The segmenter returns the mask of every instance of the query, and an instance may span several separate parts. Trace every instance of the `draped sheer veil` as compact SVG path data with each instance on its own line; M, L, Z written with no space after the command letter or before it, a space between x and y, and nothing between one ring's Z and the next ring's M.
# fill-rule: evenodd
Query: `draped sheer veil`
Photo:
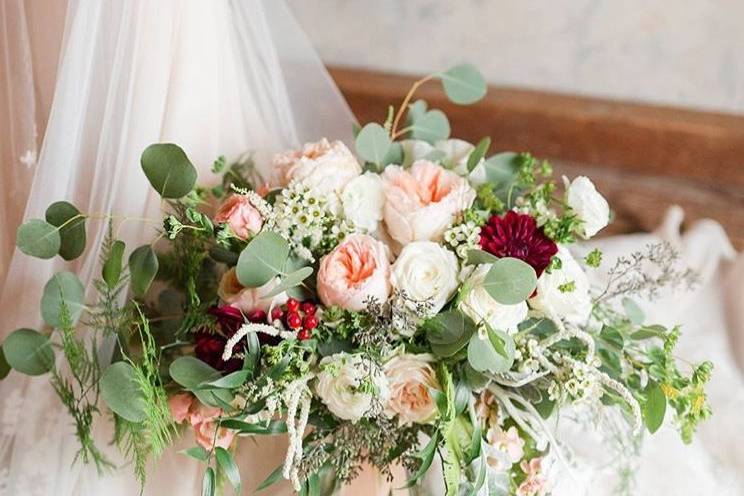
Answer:
M216 180L208 173L213 160L222 153L229 158L249 151L264 174L274 153L325 136L350 140L353 116L285 4L277 0L225 0L205 2L197 0L125 0L107 3L97 0L70 0L53 105L23 218L42 217L47 204L65 198L86 213L114 213L131 217L157 218L160 206L139 167L139 154L150 142L175 142L182 146L198 169L202 181ZM0 385L0 495L33 495L137 494L138 487L125 466L120 475L98 478L94 468L73 462L77 446L71 423L48 383L48 377L28 378L12 372ZM3 338L16 328L41 326L38 302L44 285L54 272L64 269L77 271L87 288L100 269L98 248L106 232L107 222L88 221L88 248L82 257L69 265L59 260L42 261L14 252L0 300ZM147 494L195 494L201 473L183 457L168 453L148 486ZM247 486L252 487L275 467L281 446L270 445L252 460ZM153 239L154 226L135 222L117 223L118 235L130 249ZM95 428L100 446L110 442L110 427L101 421Z

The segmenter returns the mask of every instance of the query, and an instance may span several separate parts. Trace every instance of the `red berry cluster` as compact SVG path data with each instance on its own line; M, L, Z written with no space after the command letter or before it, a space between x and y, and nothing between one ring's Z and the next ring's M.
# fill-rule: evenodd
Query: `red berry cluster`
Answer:
M274 307L271 313L272 320L279 320L283 323L285 327L298 332L297 336L299 340L306 340L312 338L312 330L318 326L319 322L316 312L317 308L315 304L309 301L301 302L293 298L289 298L285 305Z

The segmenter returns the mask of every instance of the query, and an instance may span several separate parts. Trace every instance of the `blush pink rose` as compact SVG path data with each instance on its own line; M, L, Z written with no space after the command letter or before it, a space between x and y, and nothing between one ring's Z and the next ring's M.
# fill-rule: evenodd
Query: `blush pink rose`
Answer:
M359 311L365 308L366 299L372 297L381 303L386 301L390 293L390 265L387 247L381 242L367 235L358 234L349 237L322 259L317 278L318 295L326 306L336 305L346 309Z
M429 422L435 418L438 412L436 403L431 393L432 390L442 390L435 373L430 363L434 360L431 356L422 354L403 354L393 358L385 364L384 369L390 387L390 397L386 410L389 416L398 415L400 424L409 425L413 423L424 424Z
M219 208L214 218L215 223L227 223L235 235L239 238L245 240L251 235L259 232L263 224L263 219L259 212L250 202L246 196L237 194L233 194L225 200Z
M186 420L189 416L190 410L193 400L193 396L187 393L182 393L171 396L168 401L171 414L174 421L179 424Z
M383 216L388 232L393 239L402 245L415 241L440 241L445 231L459 213L470 207L476 196L475 192L466 180L455 173L427 160L417 160L408 170L398 166L388 166L382 176L384 184L385 201Z
M182 393L172 396L169 400L169 407L174 421L180 424L187 420L192 427L197 443L205 449L210 450L213 445L228 449L235 436L235 431L223 427L217 428L217 420L222 413L222 409L202 405L193 395L186 393Z

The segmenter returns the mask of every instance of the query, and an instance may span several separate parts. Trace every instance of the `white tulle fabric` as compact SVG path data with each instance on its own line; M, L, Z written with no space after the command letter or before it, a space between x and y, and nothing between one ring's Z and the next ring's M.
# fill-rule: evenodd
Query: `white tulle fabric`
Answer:
M250 150L259 167L265 167L274 153L323 136L350 139L353 116L283 2L275 0L210 1L190 0L127 0L104 2L97 0L71 0L69 7L55 96L46 133L23 218L42 217L48 203L66 198L87 213L113 213L131 217L158 218L160 204L139 167L139 154L152 142L177 142L199 168L201 181L210 182L209 166L218 155L236 156ZM99 477L92 467L72 462L77 450L71 424L44 377L29 379L12 372L0 385L0 495L138 495L138 486L126 466L114 476ZM0 300L2 337L16 328L40 326L38 302L43 286L52 274L68 265L58 260L42 262L14 252ZM153 474L146 494L198 494L202 469L171 449ZM282 440L268 439L257 446L249 441L241 452L248 491L281 462L284 448ZM88 286L99 270L98 251L107 223L93 220L88 222L88 251L70 266ZM155 233L152 224L117 221L117 234L130 249L152 239ZM110 426L101 421L96 427L99 445L105 447L111 439ZM18 143L8 155L14 157L34 143ZM0 9L11 8L22 2L0 1ZM0 95L4 101L24 103L13 95ZM275 493L288 493L287 486L279 486ZM14 236L2 232L3 241Z
M14 249L15 229L20 222L22 211L16 207L24 203L35 169L37 153L36 101L34 91L34 74L32 68L32 52L24 4L23 0L4 0L0 5L0 134L0 180L2 195L0 195L0 288L3 283L6 271Z

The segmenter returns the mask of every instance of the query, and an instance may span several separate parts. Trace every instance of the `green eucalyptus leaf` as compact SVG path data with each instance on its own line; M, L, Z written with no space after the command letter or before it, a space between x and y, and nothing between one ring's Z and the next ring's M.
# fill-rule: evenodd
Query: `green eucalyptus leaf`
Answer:
M505 189L514 182L518 174L519 166L517 159L518 154L513 152L503 152L494 155L488 158L485 163L485 168L487 180L495 186L500 186Z
M61 245L61 239L58 228L43 220L39 219L29 219L18 227L16 234L16 246L25 254L43 259L48 259L53 257L59 252Z
M468 251L467 256L467 264L469 265L492 264L498 261L499 258L485 251L477 249L473 249Z
M445 72L437 75L442 81L442 83L446 94L449 99L456 104L465 105L475 103L485 96L487 89L486 83L483 77L476 67L470 64L463 64L451 68Z
M212 380L202 385L203 386L209 386L224 389L234 389L244 384L246 381L249 372L246 370L238 370L218 379Z
M178 358L172 362L169 368L169 373L172 379L177 383L187 389L193 389L197 388L203 383L207 383L211 381L219 379L222 375L217 370L204 362L192 356L185 356Z
M231 453L221 447L215 447L215 456L218 464L221 470L225 475L232 486L235 488L236 494L241 494L241 479L239 470Z
M49 338L32 329L23 328L15 331L8 335L3 343L2 348L5 359L9 365L15 370L24 374L34 376L41 375L51 370L54 365L54 354Z
M120 279L123 265L123 256L125 248L125 243L120 240L116 240L112 243L108 258L105 261L102 268L102 277L109 289L114 289Z
M475 325L472 320L457 310L450 310L426 321L423 326L426 333L427 338L431 344L432 350L436 355L443 357L450 357L454 355L459 351L467 344L470 337L475 331Z
M46 323L53 327L60 327L62 324L61 310L63 302L66 307L68 315L73 324L76 323L85 307L84 303L85 297L85 293L83 285L75 274L70 272L60 272L53 275L45 286L41 302L42 317Z
M465 363L463 367L465 379L466 383L471 390L476 391L483 389L488 383L490 379L485 375L481 372L474 369L469 363Z
M483 282L483 288L499 303L506 305L518 304L528 299L535 290L537 283L537 279L535 271L531 266L521 260L509 257L504 257L493 263Z
M513 363L515 349L513 339L506 334L489 328L487 329L488 339L481 339L479 335L475 333L471 338L468 347L468 362L476 371L483 372L499 373L508 371L511 367Z
M402 145L397 142L391 144L390 148L387 153L383 159L382 164L385 166L391 164L402 164L404 160L404 153Z
M241 284L247 287L261 287L274 277L282 273L289 255L289 243L277 233L270 231L263 231L253 238L239 256L236 268L236 274Z
M213 467L207 467L206 471L205 471L202 483L202 496L214 496L215 492L215 473Z
M182 149L175 144L165 143L149 145L141 155L141 166L150 183L162 198L175 199L185 196L193 189L197 178L197 171Z
M11 369L12 369L5 356L2 346L0 346L0 380L4 379L9 373Z
M147 244L139 247L131 253L128 262L131 280L131 287L133 292L136 296L141 297L145 295L155 278L159 268L159 264L157 256L151 245Z
M69 261L79 257L85 249L86 241L85 218L75 206L65 201L59 201L50 205L46 211L46 221L59 229L59 233L61 241L59 253L62 258Z
M407 114L408 124L409 125L413 123L417 120L421 118L426 112L428 108L426 101L419 99L409 105Z
M380 125L376 123L369 123L364 126L356 137L355 143L357 152L360 157L367 161L379 164L383 162L391 147L392 143L387 131Z
M492 140L488 137L484 137L476 146L469 156L467 162L467 168L468 172L472 172L477 166L484 157L490 146Z
M663 423L667 405L666 398L659 384L654 381L650 381L644 391L646 400L643 406L643 415L644 421L650 433L654 433L660 428Z
M146 418L145 409L146 404L143 392L136 380L136 373L134 367L129 363L121 361L112 364L104 371L99 383L102 398L113 412L126 420L136 423L142 422Z
M270 298L298 285L313 274L313 268L308 266L309 267L303 267L281 278L281 282L268 293L262 296L262 298Z
M450 125L444 113L439 110L430 110L415 120L411 126L411 138L418 139L433 143L437 141L447 139L450 134Z
M200 446L196 446L198 447L194 447L180 451L180 453L200 461L207 461L209 458L209 452L204 448Z

